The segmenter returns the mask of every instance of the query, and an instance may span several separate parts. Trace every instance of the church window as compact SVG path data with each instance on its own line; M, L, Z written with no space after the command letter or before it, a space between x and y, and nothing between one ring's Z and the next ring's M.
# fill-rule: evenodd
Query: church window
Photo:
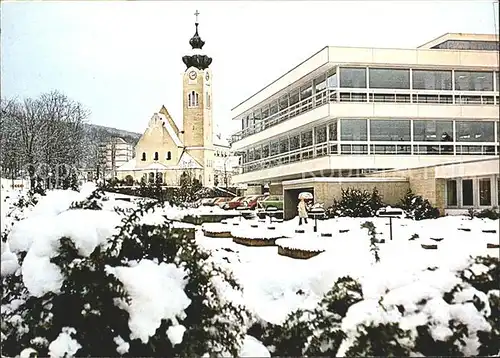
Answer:
M195 91L191 91L188 95L188 107L198 107L199 103L199 95Z
M209 108L210 108L211 104L210 95L207 90L206 95L206 107Z
M166 160L171 160L171 151L168 151L167 153Z
M146 154L144 151L142 154L142 159L140 160L145 161L146 161Z
M153 172L149 172L149 183L154 183L155 181L155 173Z
M156 153L155 151L154 160L159 160L159 156L157 151Z

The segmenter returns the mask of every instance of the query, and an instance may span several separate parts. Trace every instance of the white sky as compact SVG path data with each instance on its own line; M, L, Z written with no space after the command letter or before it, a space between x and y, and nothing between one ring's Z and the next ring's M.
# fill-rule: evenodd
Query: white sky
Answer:
M171 1L5 2L1 2L1 96L35 97L43 92L56 89L87 106L93 112L89 120L94 123L142 133L152 115L164 103L176 122L182 125L182 74L185 69L181 57L192 52L188 42L194 32L194 11L200 10L200 35L205 42L204 52L212 58L214 120L225 136L238 129L240 124L230 120L230 109L326 45L413 48L447 32L495 33L498 28L498 5L489 0L455 1L310 1L218 1L195 1L175 2Z

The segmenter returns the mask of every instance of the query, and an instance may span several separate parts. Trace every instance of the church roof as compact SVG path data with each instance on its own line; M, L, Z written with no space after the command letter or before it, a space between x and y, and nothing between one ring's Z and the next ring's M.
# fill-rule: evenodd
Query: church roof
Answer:
M170 122L163 113L157 113L160 118L161 118L168 133L174 142L176 146L180 147L184 146L183 145L175 130L172 126Z
M170 124L173 128L176 134L177 134L178 136L180 131L175 122L168 111L164 105L163 104L159 112L159 113L163 114L167 119Z

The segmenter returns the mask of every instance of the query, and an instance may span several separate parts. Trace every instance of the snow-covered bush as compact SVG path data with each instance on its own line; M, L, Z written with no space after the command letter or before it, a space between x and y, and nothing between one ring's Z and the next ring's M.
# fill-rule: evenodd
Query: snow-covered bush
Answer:
M106 197L105 192L100 188L96 188L88 197L81 201L76 201L71 204L70 209L77 209L98 210L103 210L103 201Z
M361 285L350 277L343 277L338 279L330 291L326 293L314 310L298 310L290 314L282 325L266 325L262 337L263 342L275 356L335 356L340 344L345 337L339 325L351 305L362 300Z
M421 196L414 194L409 188L404 197L401 199L400 204L401 208L407 213L409 217L416 220L431 219L438 218L440 215L439 209L435 207L426 199Z
M2 353L13 357L27 347L35 348L39 355L62 357L66 355L88 356L200 356L206 353L228 352L236 357L245 336L248 313L245 308L234 303L240 289L230 273L215 266L207 253L196 244L193 235L171 227L160 214L154 214L154 204L147 203L127 217L112 237L91 243L81 241L83 237L68 235L55 240L50 247L42 247L35 239L22 263L23 269L3 279L2 286ZM24 269L45 261L46 272L36 272L43 280L25 276L32 271ZM76 209L68 211L74 215L92 212L89 210Z
M334 217L369 217L374 216L378 209L384 206L382 198L375 187L371 193L365 190L360 190L352 188L348 188L346 190L341 189L341 200L335 200L332 206L327 209L327 216L331 218Z
M474 211L474 216L478 218L485 218L493 220L497 220L500 219L500 214L497 207L490 208L488 208L484 209L479 212L475 213Z
M455 273L437 268L429 268L418 275L416 281L407 285L388 290L378 299L366 299L351 307L342 323L342 329L346 336L339 349L338 356L461 356L494 355L500 351L498 320L498 290L488 290L492 287L497 287L498 273L498 259L486 258L478 258L463 270ZM492 265L477 264L486 261Z

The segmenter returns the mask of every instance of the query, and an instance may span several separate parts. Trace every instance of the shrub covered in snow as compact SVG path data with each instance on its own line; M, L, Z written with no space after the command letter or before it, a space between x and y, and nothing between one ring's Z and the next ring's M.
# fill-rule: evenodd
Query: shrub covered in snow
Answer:
M498 259L488 258L477 258L465 270L453 273L439 268L429 268L419 274L416 281L407 285L389 290L378 299L366 299L351 307L342 323L342 329L346 336L339 349L338 355L350 356L458 356L495 355L500 351L498 320L498 290L482 291L496 285L495 280L491 275L498 272ZM476 263L484 260L492 264L489 266Z
M362 299L361 285L350 277L343 277L338 279L330 291L326 293L315 309L311 310L298 310L290 314L282 325L274 325L270 324L265 327L262 337L264 343L275 356L301 356L305 355L312 356L335 356L339 346L345 336L339 326L349 307Z
M476 212L472 211L472 216L474 217L481 218L485 218L493 220L496 220L500 219L500 212L499 212L497 207L490 208L488 208L484 209L479 212Z
M358 282L348 277L340 278L314 310L298 310L289 315L282 325L267 324L262 330L260 338L275 356L410 356L492 356L500 353L500 293L498 289L499 265L498 258L486 257L472 258L467 266L456 271L433 267L415 273L414 277L407 277L398 284L379 289L373 294L363 281ZM370 276L363 279L372 282L374 278Z
M404 197L401 199L400 204L401 208L407 213L409 217L416 220L431 219L437 218L440 216L439 209L433 207L429 201L421 196L414 194L409 188Z
M193 237L178 229L173 228L159 215L155 215L153 203L141 205L137 211L127 217L112 237L97 239L93 242L82 242L86 236L68 234L44 246L35 239L21 263L23 269L2 279L2 351L4 355L15 356L24 348L30 347L36 349L39 355L62 357L66 355L90 356L200 356L206 353L228 352L236 357L245 336L248 313L245 308L235 303L240 289L231 274L215 266L207 253L197 245ZM80 215L91 210L73 209L71 215ZM33 265L42 265L46 272L33 271ZM95 208L93 204L88 207L88 201L82 205L90 209ZM101 236L103 230L96 231ZM26 277L28 273L36 277Z
M334 217L369 217L374 216L378 209L384 206L382 198L375 187L371 193L365 190L360 190L352 188L347 188L347 190L341 189L342 196L340 200L335 200L332 206L327 209L327 216L331 218Z

